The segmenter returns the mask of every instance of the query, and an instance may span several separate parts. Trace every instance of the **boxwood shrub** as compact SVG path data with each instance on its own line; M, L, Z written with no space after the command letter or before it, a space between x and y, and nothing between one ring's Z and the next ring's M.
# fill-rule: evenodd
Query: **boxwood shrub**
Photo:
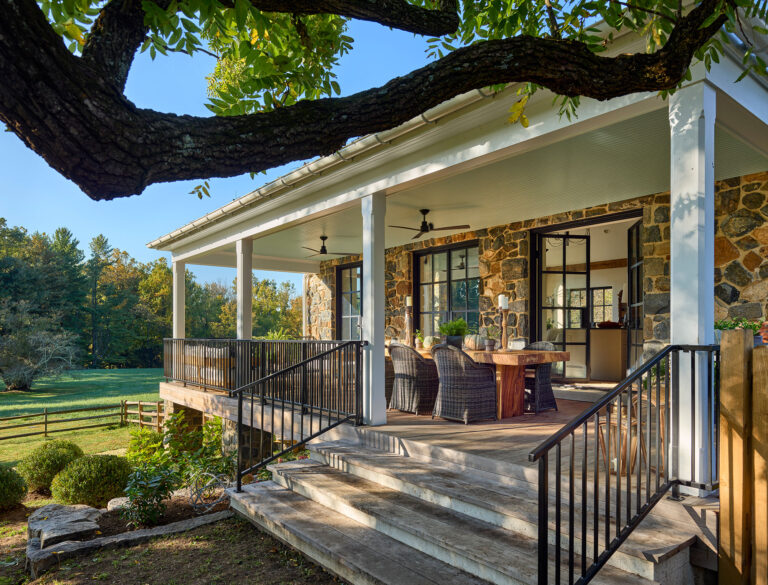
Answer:
M105 507L110 499L124 495L124 491L132 470L130 465L126 458L112 455L89 455L77 459L71 463L53 479L51 490L54 499L63 504L84 504L100 508Z
M44 491L50 490L52 481L57 474L73 461L83 456L83 450L73 442L64 440L53 440L44 443L35 449L20 462L17 469L27 483L31 490Z
M27 484L21 475L11 467L0 465L0 510L6 510L20 503L24 498L27 492Z

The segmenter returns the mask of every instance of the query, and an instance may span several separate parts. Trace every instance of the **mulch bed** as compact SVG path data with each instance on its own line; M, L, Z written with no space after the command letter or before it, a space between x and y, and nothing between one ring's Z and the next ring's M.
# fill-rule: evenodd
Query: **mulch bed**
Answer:
M188 497L184 496L175 496L165 501L166 508L160 520L156 525L160 526L183 520L189 519L201 515L192 506ZM122 517L120 509L104 513L98 521L100 528L100 534L95 535L93 538L115 535L145 527L143 526L132 526ZM206 514L220 511L228 509L229 505L229 501L225 500L206 512Z

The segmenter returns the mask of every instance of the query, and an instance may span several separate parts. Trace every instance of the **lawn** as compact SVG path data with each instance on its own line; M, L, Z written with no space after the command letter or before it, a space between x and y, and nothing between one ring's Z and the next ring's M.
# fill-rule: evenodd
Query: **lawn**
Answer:
M50 411L116 404L123 400L158 401L158 384L163 378L161 369L113 369L109 370L84 370L76 372L71 376L41 381L35 384L31 392L0 392L0 418L39 412L45 407ZM129 428L116 426L51 434L52 437L73 440L87 453L96 453L126 447L129 435ZM42 435L0 441L0 463L16 464L20 459L44 440ZM72 423L72 426L99 423L95 420ZM14 423L0 423L0 437L11 433L3 432L3 427ZM81 415L66 415L72 417ZM21 433L23 429L15 432Z

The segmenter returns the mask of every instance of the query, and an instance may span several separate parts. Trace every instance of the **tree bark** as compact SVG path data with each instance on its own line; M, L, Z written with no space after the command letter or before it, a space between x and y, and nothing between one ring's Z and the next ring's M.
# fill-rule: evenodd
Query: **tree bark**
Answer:
M523 36L479 43L456 51L439 60L384 85L346 97L305 101L272 112L221 118L182 116L138 108L122 95L126 55L135 41L111 43L101 56L95 41L81 59L69 53L33 0L0 0L0 79L0 119L33 150L96 201L142 193L147 186L158 182L235 176L335 152L350 138L391 128L456 95L493 84L530 81L560 94L605 100L630 93L674 88L686 72L695 51L720 28L724 20L722 16L706 27L700 26L717 6L717 0L706 0L679 22L665 46L656 53L601 57L579 42ZM110 4L129 4L134 0L114 0Z

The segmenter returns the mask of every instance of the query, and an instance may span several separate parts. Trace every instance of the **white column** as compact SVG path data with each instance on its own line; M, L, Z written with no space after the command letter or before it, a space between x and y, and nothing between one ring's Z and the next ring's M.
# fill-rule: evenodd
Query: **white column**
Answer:
M309 327L309 300L307 296L308 288L307 286L309 275L305 273L302 279L302 336L306 338L310 335L308 331Z
M365 196L361 202L363 221L362 313L362 339L368 341L369 345L364 352L363 401L363 415L365 423L371 425L386 424L385 371L384 332L385 326L385 260L384 249L386 201L384 192Z
M669 113L671 136L671 174L670 225L671 233L670 288L671 344L711 344L714 340L714 237L715 230L714 209L714 141L716 110L716 94L713 88L703 82L678 91L670 98ZM703 483L708 474L712 452L706 432L708 428L706 390L703 383L704 363L697 368L696 411L691 414L690 359L685 353L680 359L680 368L678 477ZM691 457L698 455L695 477L691 477ZM691 433L694 416L696 433L694 446Z
M252 285L253 241L249 239L241 239L236 242L236 264L237 268L236 281L237 325L237 331L236 335L237 339L252 339Z
M172 264L172 334L173 338L181 339L185 337L185 262L173 261Z

